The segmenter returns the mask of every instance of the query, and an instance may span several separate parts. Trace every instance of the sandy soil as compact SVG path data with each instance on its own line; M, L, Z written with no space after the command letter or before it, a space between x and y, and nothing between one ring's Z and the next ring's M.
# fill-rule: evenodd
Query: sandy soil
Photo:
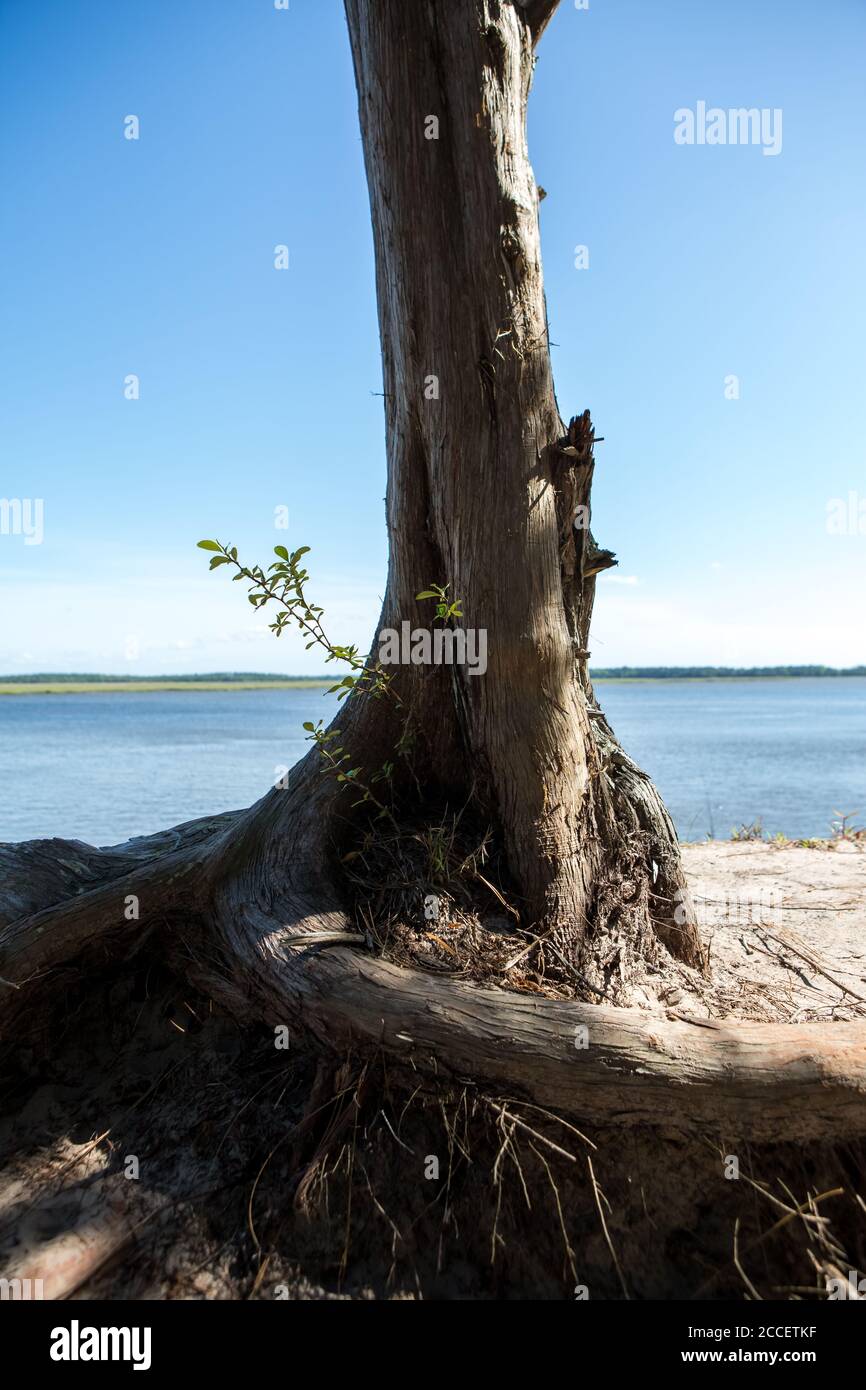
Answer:
M665 999L673 1012L795 1022L866 1016L866 846L841 840L816 848L758 843L712 842L684 846L684 860L711 966L712 986L690 989L685 979L682 997Z

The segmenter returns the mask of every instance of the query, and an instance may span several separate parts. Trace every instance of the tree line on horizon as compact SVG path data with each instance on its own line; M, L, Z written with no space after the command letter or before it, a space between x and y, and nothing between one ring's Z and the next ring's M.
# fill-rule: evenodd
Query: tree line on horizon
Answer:
M841 677L866 675L866 664L842 669L820 665L782 665L759 667L681 666L624 666L590 669L593 679L676 679L774 677ZM284 683L318 681L330 683L334 677L327 675L286 675L279 673L241 672L214 672L216 673L143 675L92 673L45 673L0 675L0 683L11 684L76 683L149 683L165 681L176 683L271 681Z

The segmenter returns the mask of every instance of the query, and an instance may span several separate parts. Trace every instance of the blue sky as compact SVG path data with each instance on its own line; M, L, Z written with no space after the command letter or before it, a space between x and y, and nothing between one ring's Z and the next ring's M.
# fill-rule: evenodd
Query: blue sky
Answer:
M291 0L288 12L265 0L153 0L133 6L110 0L0 0L0 149L3 333L0 361L0 499L43 499L43 542L0 533L0 671L318 671L322 662L291 637L276 643L235 584L208 572L195 540L214 534L263 561L275 543L310 544L313 587L337 640L369 643L385 578L383 419L369 215L348 43L339 0ZM565 0L542 41L530 110L530 153L546 197L540 215L557 395L565 418L589 405L604 441L595 478L594 533L620 555L620 570L601 578L591 645L596 664L862 663L866 529L855 518L866 507L863 247L866 242L865 6L861 0L705 0L591 0L588 12ZM673 139L675 110L707 106L782 109L782 152L768 157L759 146L678 146ZM847 534L827 532L828 503L854 493ZM289 507L289 532L274 531L274 508ZM139 116L140 140L124 139L124 117ZM274 270L275 245L289 246L289 270ZM127 375L139 376L140 399L124 399ZM589 247L589 270L575 269L575 246ZM725 399L728 376L739 377L739 399Z

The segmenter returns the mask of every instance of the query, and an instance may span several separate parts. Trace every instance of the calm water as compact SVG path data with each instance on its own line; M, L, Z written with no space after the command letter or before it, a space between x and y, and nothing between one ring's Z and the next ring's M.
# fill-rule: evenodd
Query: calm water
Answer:
M328 716L336 701L318 690L297 690L0 697L0 841L59 835L107 845L209 813L249 805L307 749L301 722ZM600 699L620 740L659 785L683 839L730 835L731 826L761 818L766 830L801 837L826 835L833 810L859 810L866 823L866 678L706 682L644 682L598 685Z

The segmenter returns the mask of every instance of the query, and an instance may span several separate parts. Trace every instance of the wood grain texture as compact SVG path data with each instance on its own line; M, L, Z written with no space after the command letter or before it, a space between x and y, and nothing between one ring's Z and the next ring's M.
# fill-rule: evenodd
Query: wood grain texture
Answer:
M771 1141L845 1138L866 1133L866 1023L771 1025L741 1022L698 1024L653 1017L641 1011L553 1001L443 981L342 948L291 951L310 958L302 968L294 961L284 967L285 985L308 1027L331 1046L350 1044L378 1048L429 1077L446 1076L527 1096L538 1104L585 1121L618 1126L643 1126L669 1133L704 1133L734 1138ZM587 1029L588 1046L575 1046L579 1028Z

